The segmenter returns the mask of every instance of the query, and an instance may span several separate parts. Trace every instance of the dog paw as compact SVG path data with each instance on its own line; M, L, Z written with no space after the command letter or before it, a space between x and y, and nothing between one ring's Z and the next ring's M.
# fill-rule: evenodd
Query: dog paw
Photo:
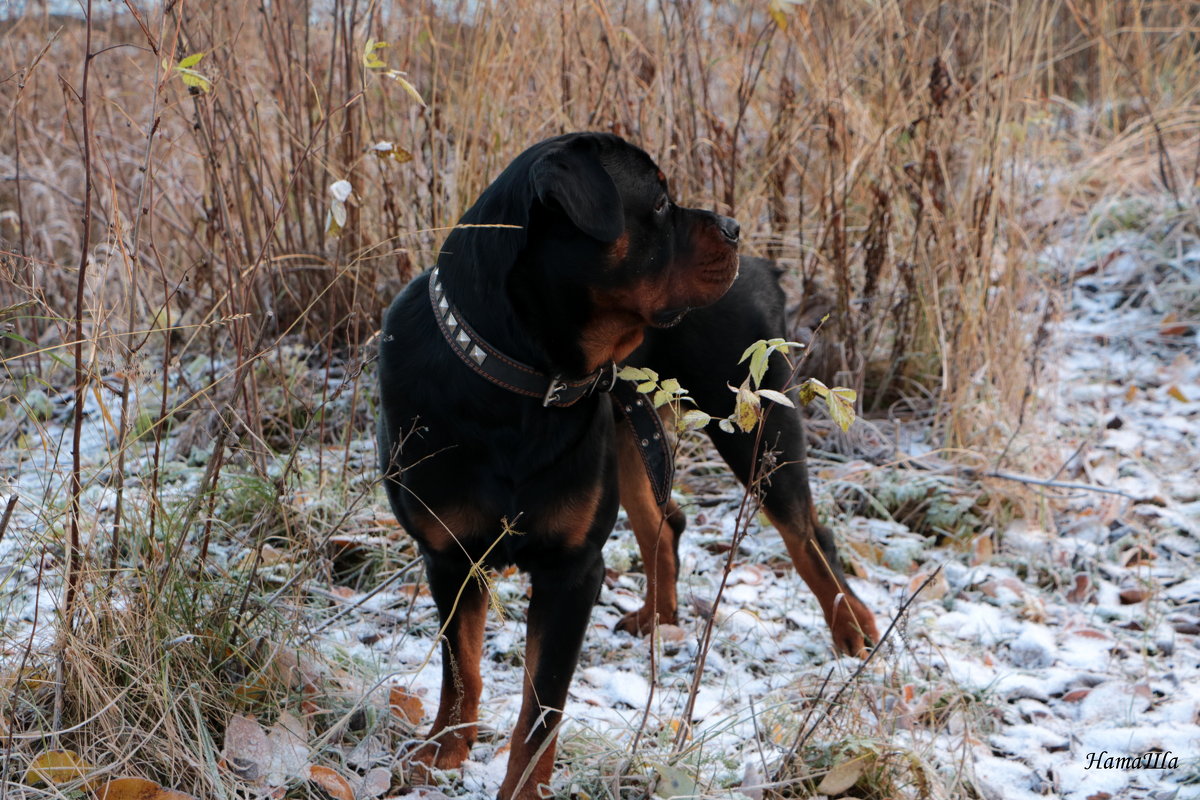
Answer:
M830 625L835 650L840 654L863 658L868 654L868 648L879 643L879 637L873 613L856 597L841 596L840 600L846 601L847 609L839 609Z
M431 769L446 770L458 768L469 756L471 744L465 737L451 732L418 745L411 751L409 756L414 779L424 782L431 781Z
M675 624L675 615L671 614L667 619L662 614L658 614L652 609L646 605L634 612L631 612L623 616L615 626L614 630L626 632L636 636L646 636L652 632L656 623L661 624Z

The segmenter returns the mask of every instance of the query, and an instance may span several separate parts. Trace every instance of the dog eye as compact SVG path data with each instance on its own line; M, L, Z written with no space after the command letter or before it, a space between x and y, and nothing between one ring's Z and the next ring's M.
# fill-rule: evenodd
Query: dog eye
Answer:
M662 214L667 208L669 203L667 195L665 194L660 195L654 208L655 214Z

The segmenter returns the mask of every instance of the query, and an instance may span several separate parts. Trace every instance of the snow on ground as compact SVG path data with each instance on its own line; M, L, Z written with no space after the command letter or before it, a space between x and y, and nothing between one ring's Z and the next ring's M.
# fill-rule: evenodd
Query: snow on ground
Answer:
M996 534L993 554L938 544L896 521L853 517L838 524L843 548L866 578L851 579L885 626L913 587L937 565L943 573L913 605L889 645L850 689L865 700L848 703L865 735L883 736L931 761L945 786L964 780L983 798L1061 798L1071 800L1200 798L1200 519L1200 364L1197 326L1179 309L1179 288L1200 283L1200 245L1168 253L1140 233L1110 236L1097 251L1052 265L1069 289L1045 359L1056 371L1039 385L1048 411L1037 420L1040 447L1053 458L1040 476L1117 491L1027 487L1057 497L1040 519L1018 519ZM716 616L716 631L692 714L693 738L682 763L699 768L699 784L711 795L756 794L752 786L793 743L803 704L828 674L834 687L852 678L858 662L834 657L817 603L791 570L780 537L751 519ZM612 631L620 615L640 605L641 577L625 570L636 558L636 545L623 523L605 551L610 568L571 690L559 752L568 761L604 751L626 756L636 737L644 761L668 774L672 740L684 713L701 637L737 523L737 498L728 494L689 510L690 526L681 548L680 624L663 630L657 643ZM358 614L327 631L327 645L369 664L424 700L426 725L435 709L440 673L436 615L427 594L411 588L373 595ZM496 576L496 593L507 616L490 615L486 636L483 734L462 771L444 776L443 793L492 798L503 774L510 731L520 704L526 580L519 573ZM30 620L35 599L45 620L54 605L48 581L32 592L37 563L24 552L32 539L9 535L0 553L9 620ZM5 476L31 507L62 492L50 466L27 457ZM869 464L818 464L819 493ZM968 709L946 724L921 724L945 705ZM95 458L103 458L102 413L90 413ZM60 422L44 429L45 454L65 429ZM561 788L575 780L569 768L555 775ZM374 611L403 609L404 624ZM4 631L12 642L24 642L19 626ZM111 500L100 495L84 498L96 508ZM194 476L180 479L183 492L196 485Z
M1018 519L996 536L995 554L983 559L954 547L938 547L896 522L855 518L840 527L853 542L879 547L879 559L858 559L869 580L853 579L857 590L884 618L893 615L919 575L940 564L945 581L911 607L902 646L891 647L856 686L866 693L899 674L916 684L916 696L891 706L892 720L868 720L866 730L883 731L931 756L947 784L965 760L968 780L984 798L1060 798L1071 800L1200 798L1200 578L1193 576L1200 543L1200 376L1196 326L1174 325L1169 292L1180 274L1200 283L1200 247L1169 257L1136 234L1106 242L1095 270L1074 277L1046 359L1057 371L1042 387L1048 409L1035 436L1059 460L1041 476L1118 492L1049 488L1058 509L1043 520ZM773 711L798 715L802 696L831 669L835 683L849 678L857 662L832 660L827 630L814 600L789 568L778 535L754 522L736 557L717 617L717 631L692 717L698 742L717 758L700 759L700 783L709 793L754 792L741 781L775 759L792 743L769 730ZM650 703L641 744L646 761L664 758L687 697L705 617L720 580L726 556L713 554L735 531L736 500L691 511L691 527L682 545L681 624L665 631L652 672L649 642L611 631L621 614L640 605L641 576L615 572L600 598L567 707L563 750L571 758L573 736L629 748ZM516 575L499 579L512 618L488 623L483 722L501 735L477 745L451 792L490 797L504 772L504 732L512 728L520 701L523 578ZM904 725L905 713L955 694L976 698L974 723L942 726L923 740L920 726ZM406 654L393 661L397 671L414 670L430 656L431 638L405 632L408 648L380 640L377 653ZM433 714L439 674L436 656L407 680ZM606 550L610 567L628 565L637 546L621 526ZM830 479L863 467L861 463L814 470ZM432 603L418 600L426 632L434 631ZM1065 283L1081 265L1070 261L1061 275ZM556 778L569 787L570 772Z

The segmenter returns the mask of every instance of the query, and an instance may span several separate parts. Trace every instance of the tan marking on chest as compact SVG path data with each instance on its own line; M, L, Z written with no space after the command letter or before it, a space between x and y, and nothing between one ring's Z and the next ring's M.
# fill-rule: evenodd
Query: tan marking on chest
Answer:
M441 552L453 547L458 547L460 542L484 531L489 525L485 515L477 509L472 507L448 508L434 510L428 509L414 514L414 520L418 528L417 533L426 546L437 552Z
M598 510L601 495L602 484L598 481L594 486L567 499L537 520L537 529L568 548L575 548L583 545L587 538Z

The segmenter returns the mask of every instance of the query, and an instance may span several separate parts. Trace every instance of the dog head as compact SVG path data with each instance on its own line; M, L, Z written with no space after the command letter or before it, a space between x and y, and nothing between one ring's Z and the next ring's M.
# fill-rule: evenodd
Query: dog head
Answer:
M621 361L640 344L645 327L675 325L689 309L711 304L722 296L737 275L739 227L734 220L706 211L681 207L673 202L663 173L645 152L612 134L578 133L548 139L526 150L496 179L462 221L471 224L509 224L520 229L495 229L476 238L472 262L490 264L491 275L473 284L478 288L503 280L503 290L520 324L538 341L559 369L584 374L609 361Z

